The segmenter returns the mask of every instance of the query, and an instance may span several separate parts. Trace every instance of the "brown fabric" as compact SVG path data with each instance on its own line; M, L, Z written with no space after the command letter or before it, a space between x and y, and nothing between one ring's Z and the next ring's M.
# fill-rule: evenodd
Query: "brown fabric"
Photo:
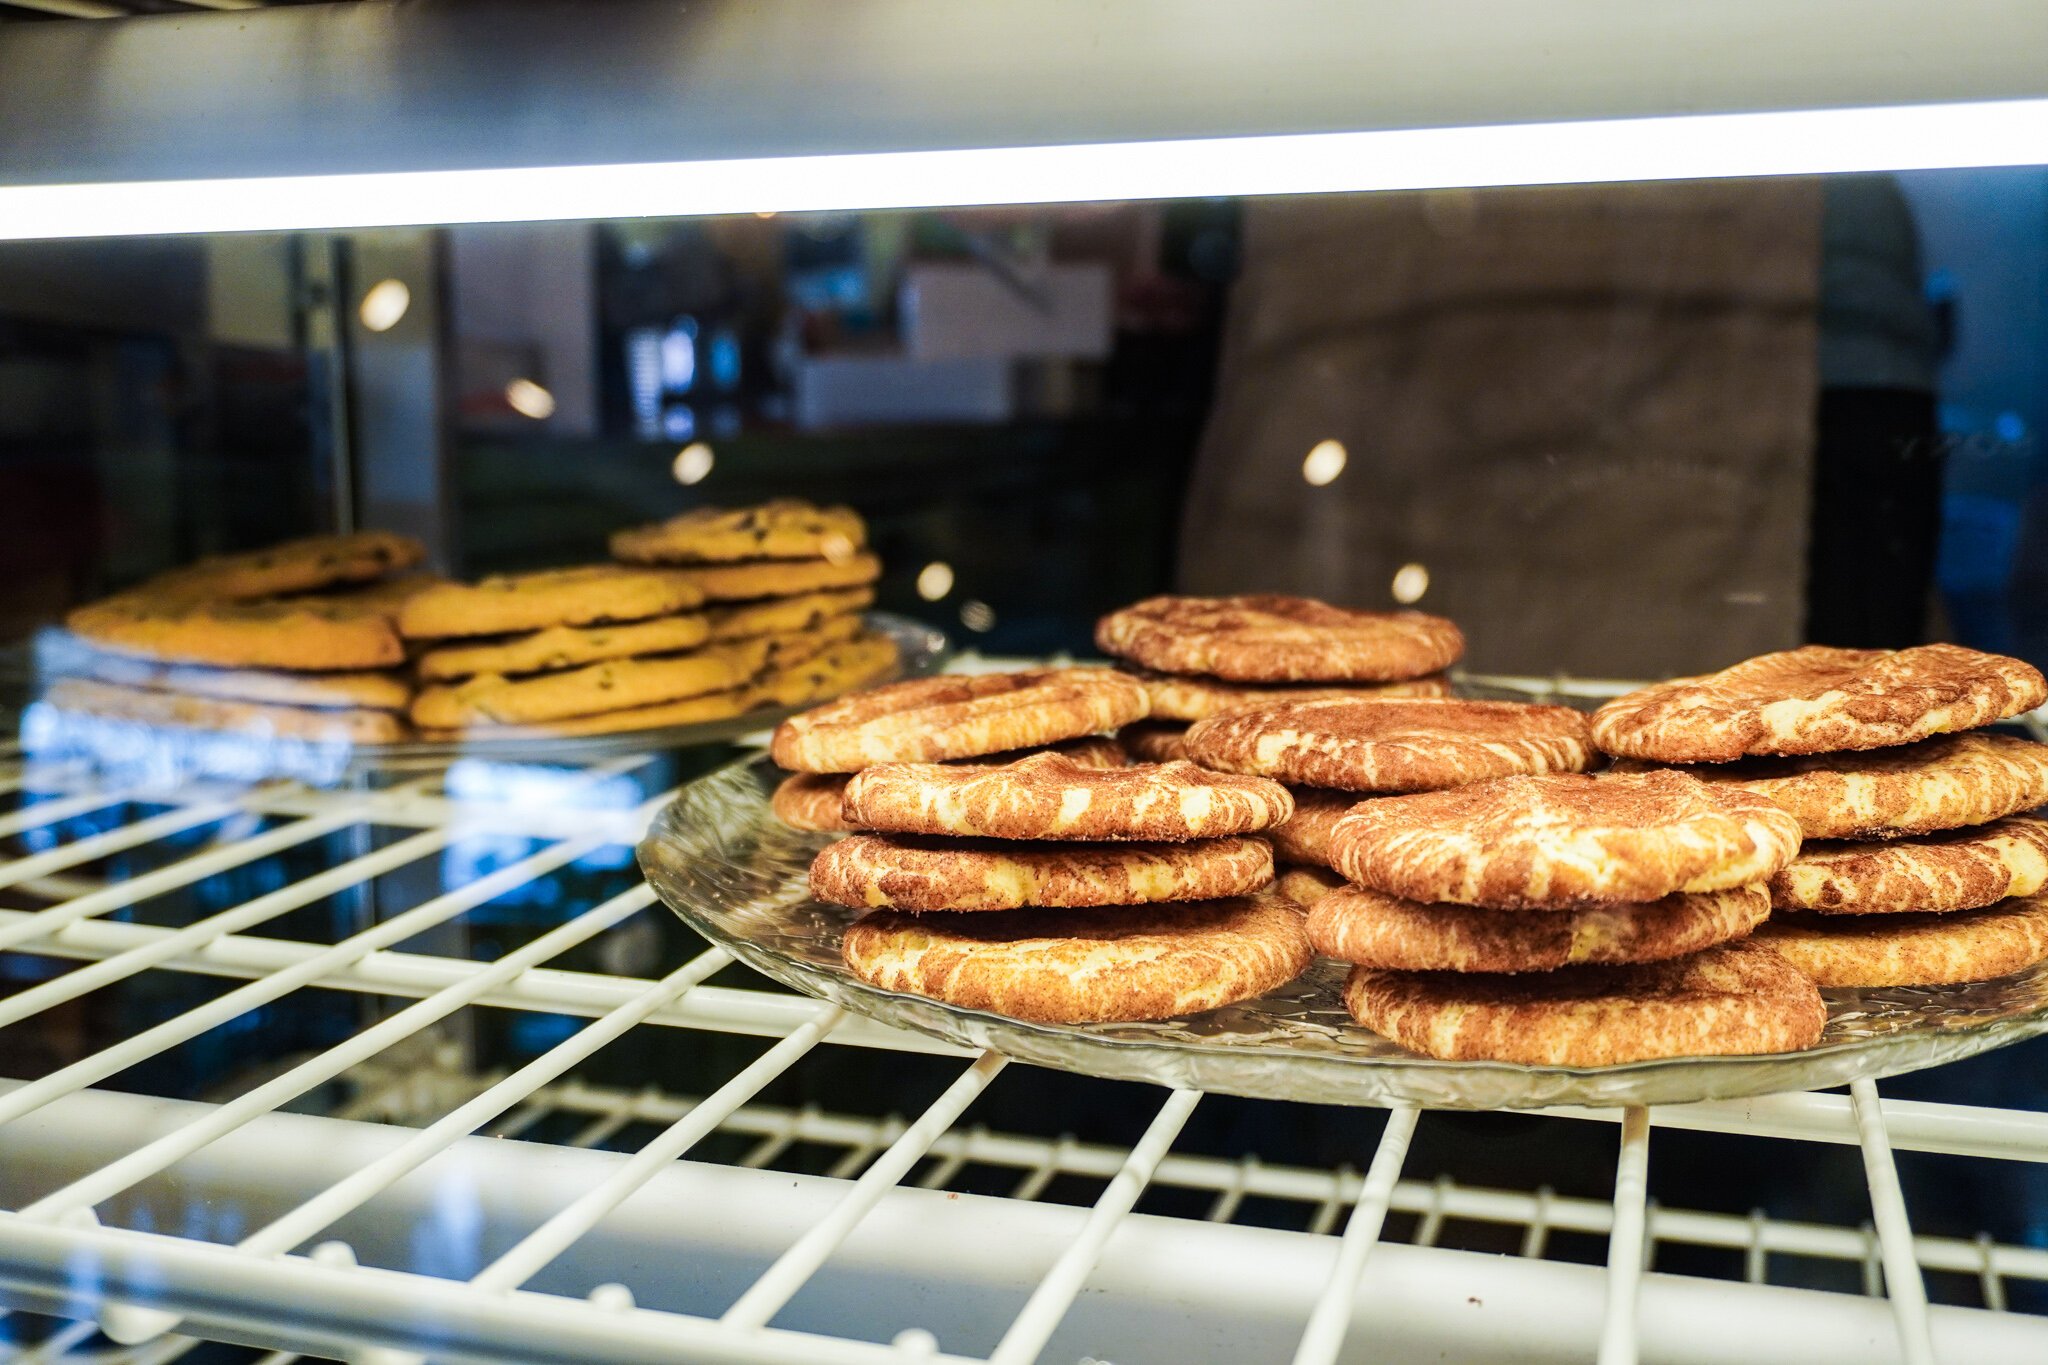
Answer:
M1641 677L1700 671L1799 642L1813 437L1820 195L1811 181L1771 181L1316 197L1257 202L1246 208L1244 270L1232 298L1217 397L1185 508L1178 587L1192 593L1291 591L1362 609L1388 609L1395 571L1416 562L1430 577L1417 608L1456 619L1470 642L1467 667ZM1348 448L1342 475L1320 489L1302 479L1303 456L1331 437Z

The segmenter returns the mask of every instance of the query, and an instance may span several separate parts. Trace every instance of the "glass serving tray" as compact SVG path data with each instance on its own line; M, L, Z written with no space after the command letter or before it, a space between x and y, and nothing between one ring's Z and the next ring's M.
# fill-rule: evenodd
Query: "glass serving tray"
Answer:
M1963 986L1826 992L1830 1021L1814 1048L1789 1054L1661 1060L1600 1068L1535 1067L1500 1063L1447 1062L1419 1057L1352 1023L1340 1000L1347 965L1322 958L1297 981L1260 999L1208 1013L1155 1023L1061 1026L1030 1023L877 989L851 976L840 958L841 933L858 912L814 901L806 889L807 864L829 838L783 826L768 805L780 773L758 755L721 768L689 785L657 819L638 850L643 871L661 899L695 930L773 980L873 1018L975 1049L990 1048L1019 1060L1109 1078L1305 1102L1477 1109L1668 1104L1835 1086L1939 1065L2048 1031L2048 964L1996 981Z
M145 770L162 782L201 776L252 780L281 775L321 785L360 772L437 768L462 758L555 763L592 762L619 755L718 743L771 727L803 708L768 707L717 720L584 736L467 737L462 739L368 744L156 726L59 712L32 700L39 688L35 660L12 661L18 695L26 694L19 727L23 753L38 759L84 758L103 768ZM937 673L951 653L947 635L931 626L889 613L867 613L867 625L896 641L900 658L896 669L863 685Z

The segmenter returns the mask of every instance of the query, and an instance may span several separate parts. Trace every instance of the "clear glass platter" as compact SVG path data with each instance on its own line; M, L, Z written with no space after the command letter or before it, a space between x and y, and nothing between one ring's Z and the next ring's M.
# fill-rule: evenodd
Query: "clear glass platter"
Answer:
M1795 1054L1665 1060L1589 1069L1437 1061L1416 1056L1352 1023L1338 996L1346 966L1323 958L1294 983L1261 999L1196 1016L1156 1023L1061 1026L1034 1024L877 989L852 977L840 959L841 932L858 912L816 902L806 892L807 865L828 837L791 830L772 815L768 798L781 774L757 756L726 766L694 782L659 816L638 851L644 873L663 901L696 931L774 981L873 1018L975 1049L989 1048L1031 1063L1111 1078L1302 1102L1479 1109L1666 1104L1826 1087L1922 1069L2048 1032L2048 964L1996 981L1965 986L1828 992L1829 1022L1819 1045Z
M623 754L668 750L726 741L773 726L801 708L759 708L724 719L587 736L472 737L454 740L367 744L166 727L59 712L34 700L42 677L56 671L47 642L35 656L5 661L22 701L19 731L23 753L37 759L83 758L102 768L145 771L161 782L207 777L255 780L279 775L322 785L362 772L436 768L462 758L544 763L592 762ZM952 651L943 631L890 613L868 613L867 623L896 641L900 658L896 671L872 682L928 675L941 669Z

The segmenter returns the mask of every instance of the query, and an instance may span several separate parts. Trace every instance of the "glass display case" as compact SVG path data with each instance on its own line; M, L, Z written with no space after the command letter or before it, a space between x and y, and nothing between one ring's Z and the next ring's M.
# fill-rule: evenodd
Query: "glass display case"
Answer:
M1936 641L2048 663L2040 430L2048 420L2048 13L2030 5L1638 0L947 5L933 0L0 0L0 682L11 734L0 757L0 1356L25 1361L1185 1361L2016 1362L2048 1359L2048 1115L2039 966L1963 1006L1918 987L1830 1005L1877 1036L1910 1013L1927 1037L1863 1070L1757 1066L1706 1099L1667 1088L1698 1060L1579 1091L1415 1070L1427 1092L1175 1055L1283 1022L1316 1057L1348 1055L1331 962L1277 1009L1089 1039L957 1026L847 988L768 937L803 922L804 841L769 842L760 753L778 720L875 681L1098 661L1097 620L1156 594L1280 593L1456 620L1466 639L1447 691L1590 710L1644 685L1805 643L1897 651ZM652 528L792 498L859 514L732 565L640 553ZM410 604L510 574L534 596L569 568L559 599L479 631L402 630ZM627 701L487 681L645 664ZM279 543L400 545L362 571ZM2045 740L2043 713L2014 707L2005 732ZM302 663L371 633L360 660Z

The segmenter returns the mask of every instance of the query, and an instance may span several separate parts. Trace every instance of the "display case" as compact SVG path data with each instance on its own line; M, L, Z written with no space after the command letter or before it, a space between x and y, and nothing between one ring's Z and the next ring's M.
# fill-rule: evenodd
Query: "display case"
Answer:
M760 975L664 907L634 856L659 811L754 758L772 721L823 694L603 738L409 731L342 745L134 721L81 730L44 693L65 613L190 560L322 532L392 531L458 579L602 560L613 531L694 509L797 497L858 507L876 558L872 608L904 671L987 671L1093 658L1097 617L1152 593L1272 590L1452 615L1472 641L1453 683L1468 694L1592 708L1641 684L1813 639L1888 648L1941 639L2044 662L2038 432L2048 412L2048 13L2021 3L1342 3L533 0L0 0L0 603L12 737L0 761L0 1355L19 1361L1186 1361L2015 1362L2048 1360L2048 1044L2026 1041L1930 1070L1698 1102L1523 1108L1211 1092L1038 1064L885 1023Z

